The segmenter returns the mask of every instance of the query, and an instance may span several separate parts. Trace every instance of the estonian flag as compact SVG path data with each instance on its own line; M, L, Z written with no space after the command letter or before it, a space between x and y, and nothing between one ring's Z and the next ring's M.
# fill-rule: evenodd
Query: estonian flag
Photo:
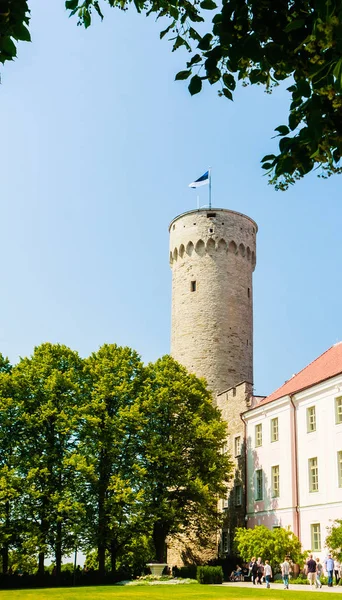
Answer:
M209 183L209 171L208 171L195 181L189 184L190 189L191 188L196 188L205 185Z

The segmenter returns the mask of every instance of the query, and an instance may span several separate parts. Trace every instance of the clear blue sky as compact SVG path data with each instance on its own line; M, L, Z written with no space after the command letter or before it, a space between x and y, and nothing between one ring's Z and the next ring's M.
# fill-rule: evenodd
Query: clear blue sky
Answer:
M85 356L107 341L134 347L146 362L169 352L171 274L168 263L168 224L175 215L196 207L196 193L186 186L213 165L213 205L246 213L258 222L257 263L254 280L255 356L255 389L258 394L267 394L342 337L341 314L341 274L342 234L341 176L322 181L312 174L286 193L274 192L263 175L258 161L276 147L271 138L275 127L286 122L288 92L278 88L270 97L260 88L238 89L234 103L218 98L214 87L191 99L185 82L174 82L174 74L184 67L187 56L184 52L171 53L170 43L158 39L163 24L130 11L107 10L103 24L97 19L88 31L76 26L76 18L68 19L63 0L48 2L32 1L32 44L21 44L17 61L4 67L0 91L1 123L1 222L2 292L0 296L0 351L13 361L32 352L34 346L46 341L65 343ZM202 203L206 202L206 188L202 188Z

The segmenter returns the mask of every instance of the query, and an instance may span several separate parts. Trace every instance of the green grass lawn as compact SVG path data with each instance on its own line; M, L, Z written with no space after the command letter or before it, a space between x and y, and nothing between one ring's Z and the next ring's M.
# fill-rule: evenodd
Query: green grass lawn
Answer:
M259 597L263 599L267 597L268 600L281 600L285 598L289 600L307 600L312 599L316 591L287 591L276 589L263 589L235 588L227 586L183 585L171 586L167 585L132 587L117 587L108 586L73 588L21 590L0 591L0 600L199 600L203 599L222 600L249 600ZM319 599L328 600L328 593L319 592Z

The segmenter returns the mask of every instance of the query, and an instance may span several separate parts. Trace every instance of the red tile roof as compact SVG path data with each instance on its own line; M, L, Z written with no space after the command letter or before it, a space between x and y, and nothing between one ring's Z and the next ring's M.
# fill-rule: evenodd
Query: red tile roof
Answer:
M257 406L263 405L272 401L290 394L293 394L342 373L342 342L339 342L330 348L284 384L270 395L260 402Z

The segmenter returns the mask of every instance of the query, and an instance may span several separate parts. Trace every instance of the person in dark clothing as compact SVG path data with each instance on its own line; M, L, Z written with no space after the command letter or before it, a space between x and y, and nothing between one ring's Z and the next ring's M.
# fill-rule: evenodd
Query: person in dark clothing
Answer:
M257 566L256 557L252 557L250 565L251 579L254 586L256 584L257 572L258 568Z
M313 558L313 554L310 554L306 565L307 571L307 576L310 584L310 588L315 587L316 583L316 562Z
M257 563L257 583L261 585L262 585L262 579L264 571L264 566L263 566L261 557L259 557Z

